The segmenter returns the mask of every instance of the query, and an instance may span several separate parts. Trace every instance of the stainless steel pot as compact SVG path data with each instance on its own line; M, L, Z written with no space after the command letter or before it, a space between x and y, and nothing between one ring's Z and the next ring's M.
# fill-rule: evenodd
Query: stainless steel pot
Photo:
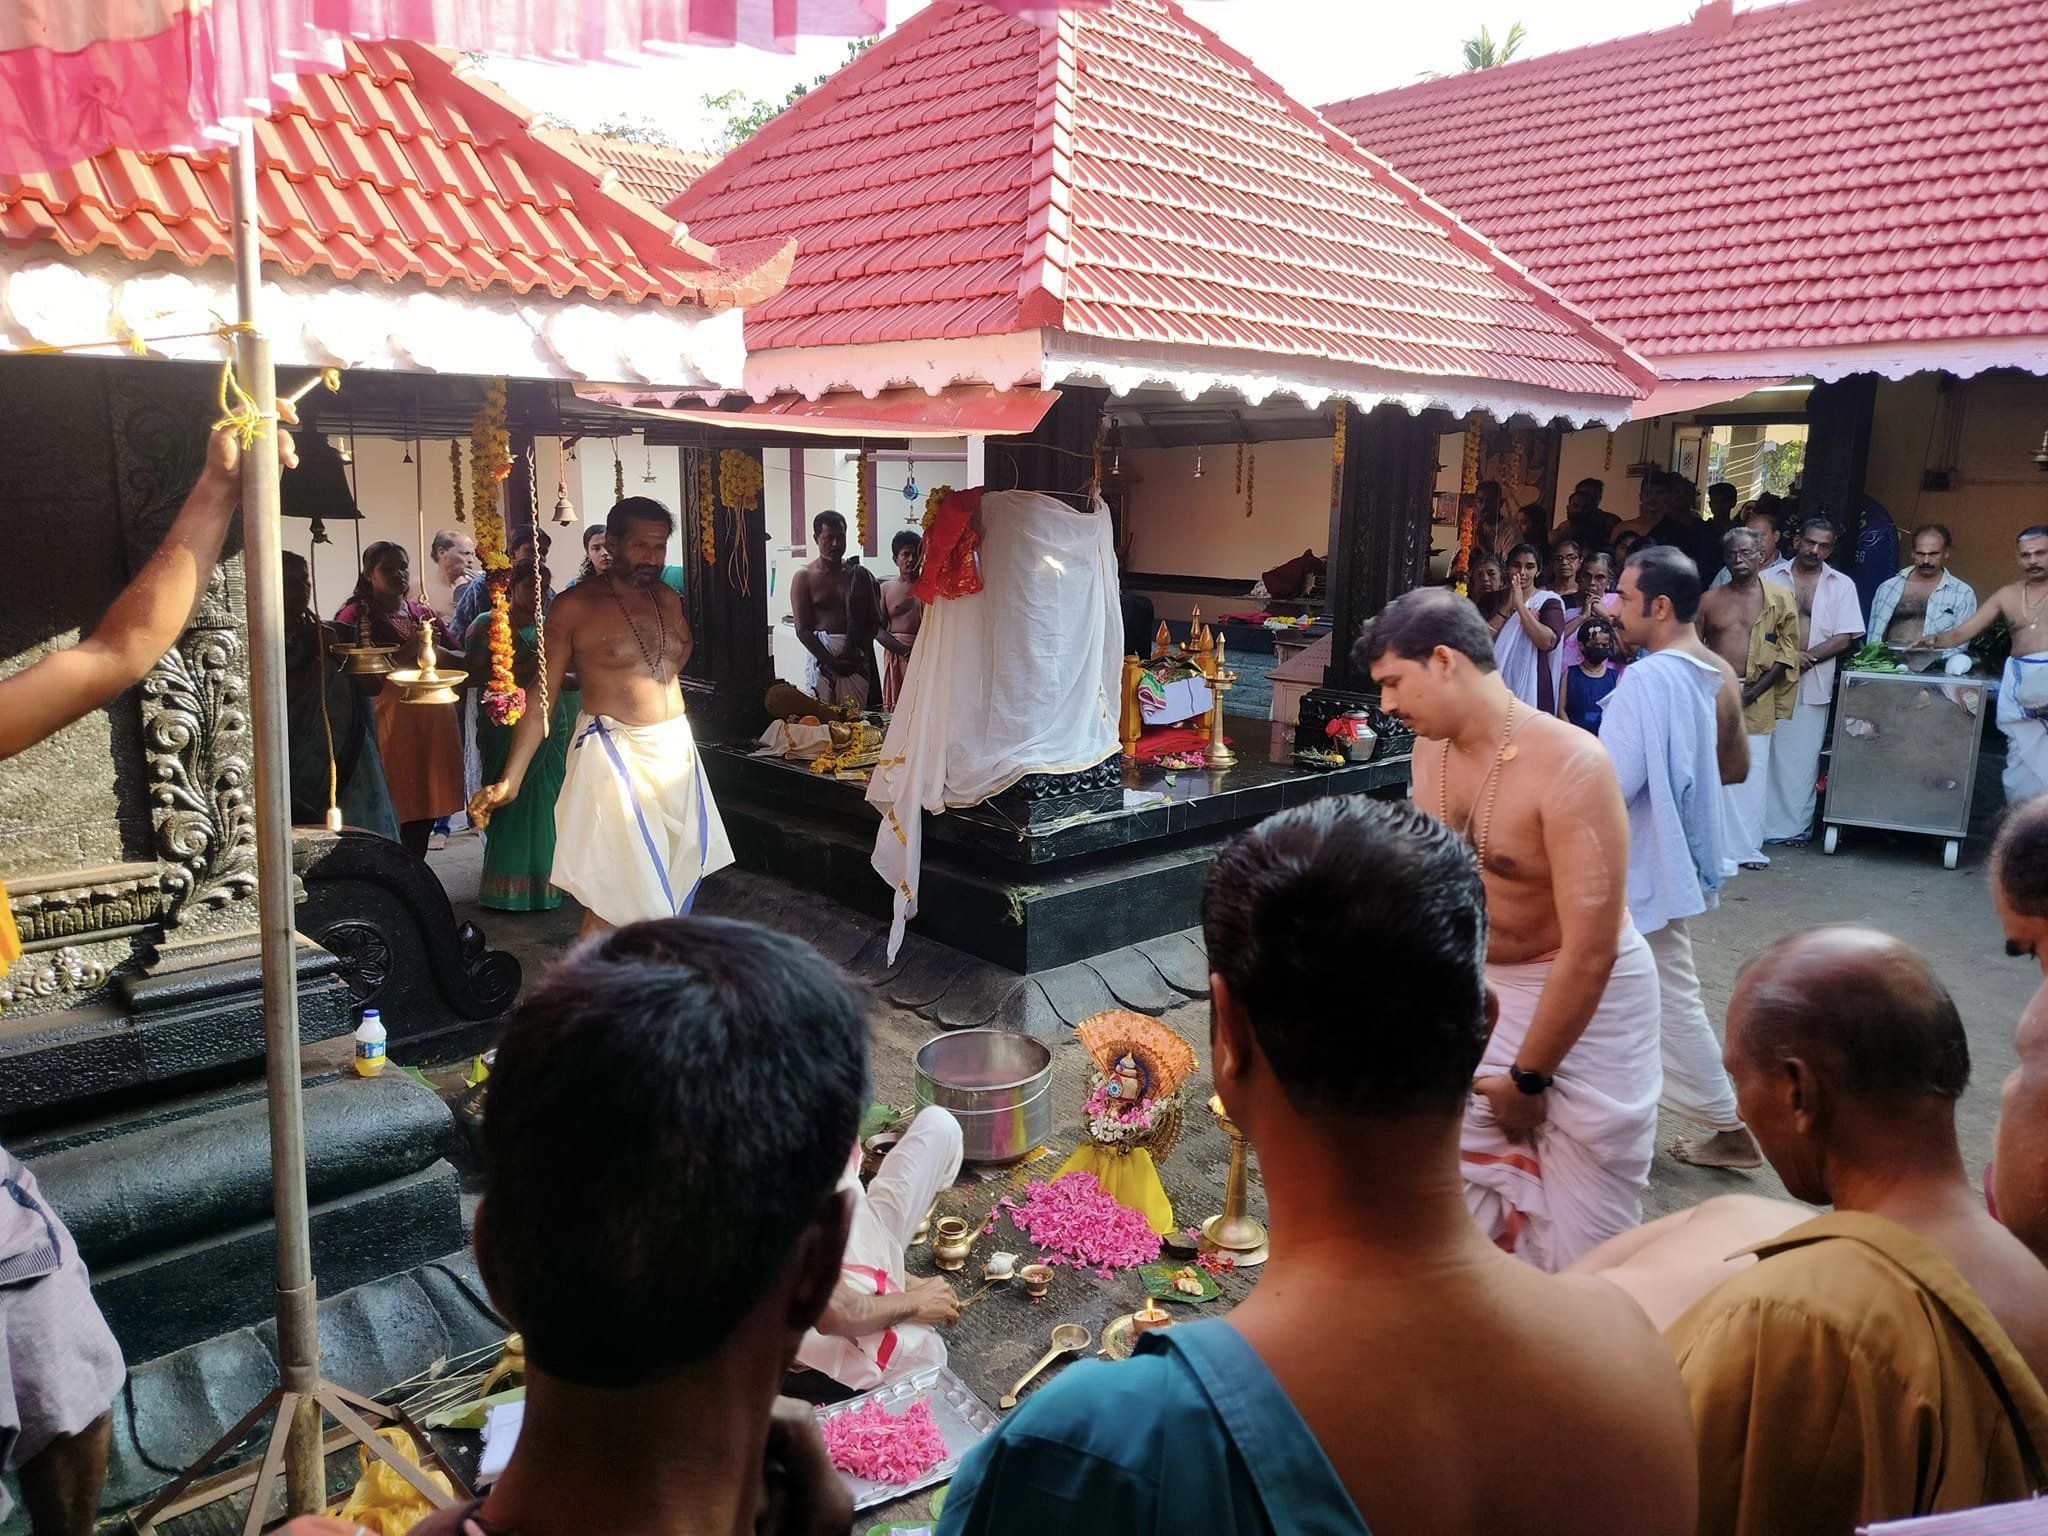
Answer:
M965 1161L1000 1164L1016 1161L1050 1138L1052 1113L1049 1095L1052 1057L1049 1047L1028 1035L1010 1030L972 1029L935 1036L917 1051L915 1096L919 1109L932 1103L947 1109L961 1125Z

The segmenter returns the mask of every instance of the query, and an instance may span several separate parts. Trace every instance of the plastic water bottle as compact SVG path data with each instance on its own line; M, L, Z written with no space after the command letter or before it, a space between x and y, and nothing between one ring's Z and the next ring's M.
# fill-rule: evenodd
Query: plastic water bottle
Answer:
M354 1033L354 1051L353 1064L356 1072L363 1077L374 1077L381 1072L386 1062L387 1035L378 1010L370 1009L365 1011L362 1021Z

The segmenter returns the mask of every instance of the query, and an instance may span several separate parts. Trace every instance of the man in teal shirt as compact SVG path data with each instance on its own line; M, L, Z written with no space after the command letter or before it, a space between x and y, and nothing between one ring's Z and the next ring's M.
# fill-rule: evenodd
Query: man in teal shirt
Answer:
M1228 1317L1146 1335L1130 1362L1075 1365L1037 1392L965 1460L946 1504L940 1536L1238 1536L1428 1532L1435 1536L1691 1536L1697 1516L1695 1459L1687 1403L1673 1361L1645 1317L1618 1291L1593 1277L1548 1275L1509 1257L1481 1235L1466 1209L1459 1163L1462 1114L1494 1011L1482 975L1487 926L1478 870L1462 838L1415 806L1347 796L1284 812L1233 842L1211 867L1202 906L1213 988L1212 1051L1216 1087L1260 1154L1274 1253L1255 1292Z

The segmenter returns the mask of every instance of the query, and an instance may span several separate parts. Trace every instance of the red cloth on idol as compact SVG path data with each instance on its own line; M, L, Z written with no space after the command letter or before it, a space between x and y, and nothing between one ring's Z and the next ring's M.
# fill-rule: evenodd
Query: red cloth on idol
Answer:
M931 527L926 531L922 562L914 593L921 602L931 604L941 598L957 598L983 591L983 583L975 557L980 545L980 534L971 526L981 504L982 488L948 492Z

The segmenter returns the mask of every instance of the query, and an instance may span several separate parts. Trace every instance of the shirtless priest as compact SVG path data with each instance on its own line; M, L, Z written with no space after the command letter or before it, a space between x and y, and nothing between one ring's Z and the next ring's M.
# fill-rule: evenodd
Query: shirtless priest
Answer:
M1447 590L1411 590L1382 610L1353 650L1354 661L1380 688L1383 707L1428 740L1414 754L1412 793L1417 804L1468 839L1479 858L1489 917L1486 976L1500 1013L1468 1100L1460 1152L1467 1202L1480 1226L1504 1248L1547 1271L1558 1271L1607 1238L1638 1225L1653 1152L1661 1083L1658 976L1651 951L1625 914L1629 826L1615 770L1596 737L1527 707L1508 692L1496 669L1491 638L1472 604Z
M551 881L586 907L582 933L689 912L702 879L734 862L727 836L705 778L684 710L679 678L694 645L678 596L660 580L675 521L664 505L636 496L614 504L606 521L610 568L563 591L547 613L544 633L548 698L559 698L566 674L580 678L582 704L555 808L556 846ZM516 797L541 739L545 711L529 707L517 725L504 776L473 797L470 814L481 821Z
M805 684L812 697L826 704L851 704L864 708L869 704L873 641L883 626L878 584L857 558L847 559L847 522L837 511L825 510L813 518L813 536L819 555L796 574L790 590L796 636L809 654Z

